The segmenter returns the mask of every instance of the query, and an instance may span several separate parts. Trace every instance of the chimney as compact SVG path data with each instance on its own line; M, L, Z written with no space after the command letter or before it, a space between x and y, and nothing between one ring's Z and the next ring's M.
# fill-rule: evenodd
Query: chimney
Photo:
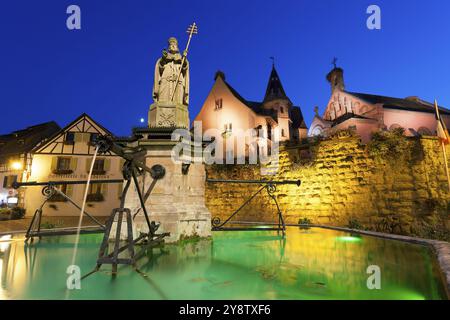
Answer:
M327 77L327 81L330 83L332 91L333 93L335 90L344 91L345 87L343 75L344 72L342 68L336 67L328 73Z

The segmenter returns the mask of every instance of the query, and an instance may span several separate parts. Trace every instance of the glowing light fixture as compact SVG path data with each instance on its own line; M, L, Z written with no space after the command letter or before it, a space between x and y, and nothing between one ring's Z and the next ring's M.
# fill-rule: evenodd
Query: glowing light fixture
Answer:
M5 235L0 237L0 252L5 252L8 248L10 244L11 239L11 235Z
M143 119L142 117L140 120L141 123L144 123L145 121L144 117Z
M359 237L355 236L341 236L336 238L338 240L336 241L345 242L359 242L363 240Z
M18 202L18 197L14 197L16 196L12 197L8 197L7 199L7 203L10 204L17 204Z
M21 162L19 161L14 161L11 166L13 170L21 170L22 168L23 167Z

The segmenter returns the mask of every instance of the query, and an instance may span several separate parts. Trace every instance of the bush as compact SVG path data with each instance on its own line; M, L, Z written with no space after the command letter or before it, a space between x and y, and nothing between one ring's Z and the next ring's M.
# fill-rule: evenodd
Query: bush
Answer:
M23 208L18 207L14 207L11 211L11 216L10 216L12 220L16 220L21 219L25 216L26 210Z
M41 228L44 229L53 229L57 227L57 225L53 223L46 221L41 223Z
M25 215L25 209L20 207L16 207L12 208L0 208L0 220L15 220L22 219Z
M353 219L353 218L349 220L347 227L351 229L362 230L363 230L363 226L361 225L357 219Z
M410 158L411 152L411 146L410 142L406 136L404 136L404 128L397 128L387 131L379 131L374 133L371 140L367 146L369 154L374 157L381 159L398 160L402 159L407 160Z
M311 220L308 218L301 218L298 220L298 224L301 225L308 225L312 224Z

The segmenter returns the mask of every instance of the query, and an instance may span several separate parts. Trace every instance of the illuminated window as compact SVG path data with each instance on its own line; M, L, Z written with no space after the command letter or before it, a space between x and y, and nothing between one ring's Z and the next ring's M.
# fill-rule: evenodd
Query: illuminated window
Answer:
M219 110L222 109L223 105L223 99L216 99L215 102L215 110Z
M90 184L89 189L89 191L87 197L87 201L92 202L99 202L104 201L105 197L104 196L104 191L105 187L104 184Z
M224 131L227 132L231 132L232 130L232 123L228 123L224 125Z
M93 172L97 173L101 172L104 173L105 171L105 160L103 159L96 159L94 163L93 170Z
M60 157L58 157L57 164L57 168L55 168L59 171L69 171L70 169L70 158Z

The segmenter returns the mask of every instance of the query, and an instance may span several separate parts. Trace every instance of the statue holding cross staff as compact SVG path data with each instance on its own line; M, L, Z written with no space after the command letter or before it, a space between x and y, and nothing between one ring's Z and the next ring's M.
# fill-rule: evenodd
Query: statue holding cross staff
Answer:
M176 38L170 37L168 41L168 48L163 50L162 55L157 61L155 67L153 93L154 104L150 107L149 122L149 127L188 127L189 123L187 107L189 103L190 76L189 64L187 56L191 39L194 34L197 34L198 29L194 22L187 30L189 36L186 48L181 55L178 46L178 42Z
M168 49L163 49L162 57L158 59L155 68L155 77L153 91L153 98L155 102L159 101L164 102L173 102L181 104L188 105L189 101L189 62L185 59L185 55L182 56L179 52L177 38L171 37L168 41Z
M155 68L155 78L153 92L153 98L157 101L173 102L185 105L188 105L189 101L189 63L187 59L187 55L191 39L193 34L197 33L197 28L195 23L188 28L189 36L188 43L182 55L179 52L177 39L173 37L169 38L168 43L168 50L164 50L161 58L157 62Z

